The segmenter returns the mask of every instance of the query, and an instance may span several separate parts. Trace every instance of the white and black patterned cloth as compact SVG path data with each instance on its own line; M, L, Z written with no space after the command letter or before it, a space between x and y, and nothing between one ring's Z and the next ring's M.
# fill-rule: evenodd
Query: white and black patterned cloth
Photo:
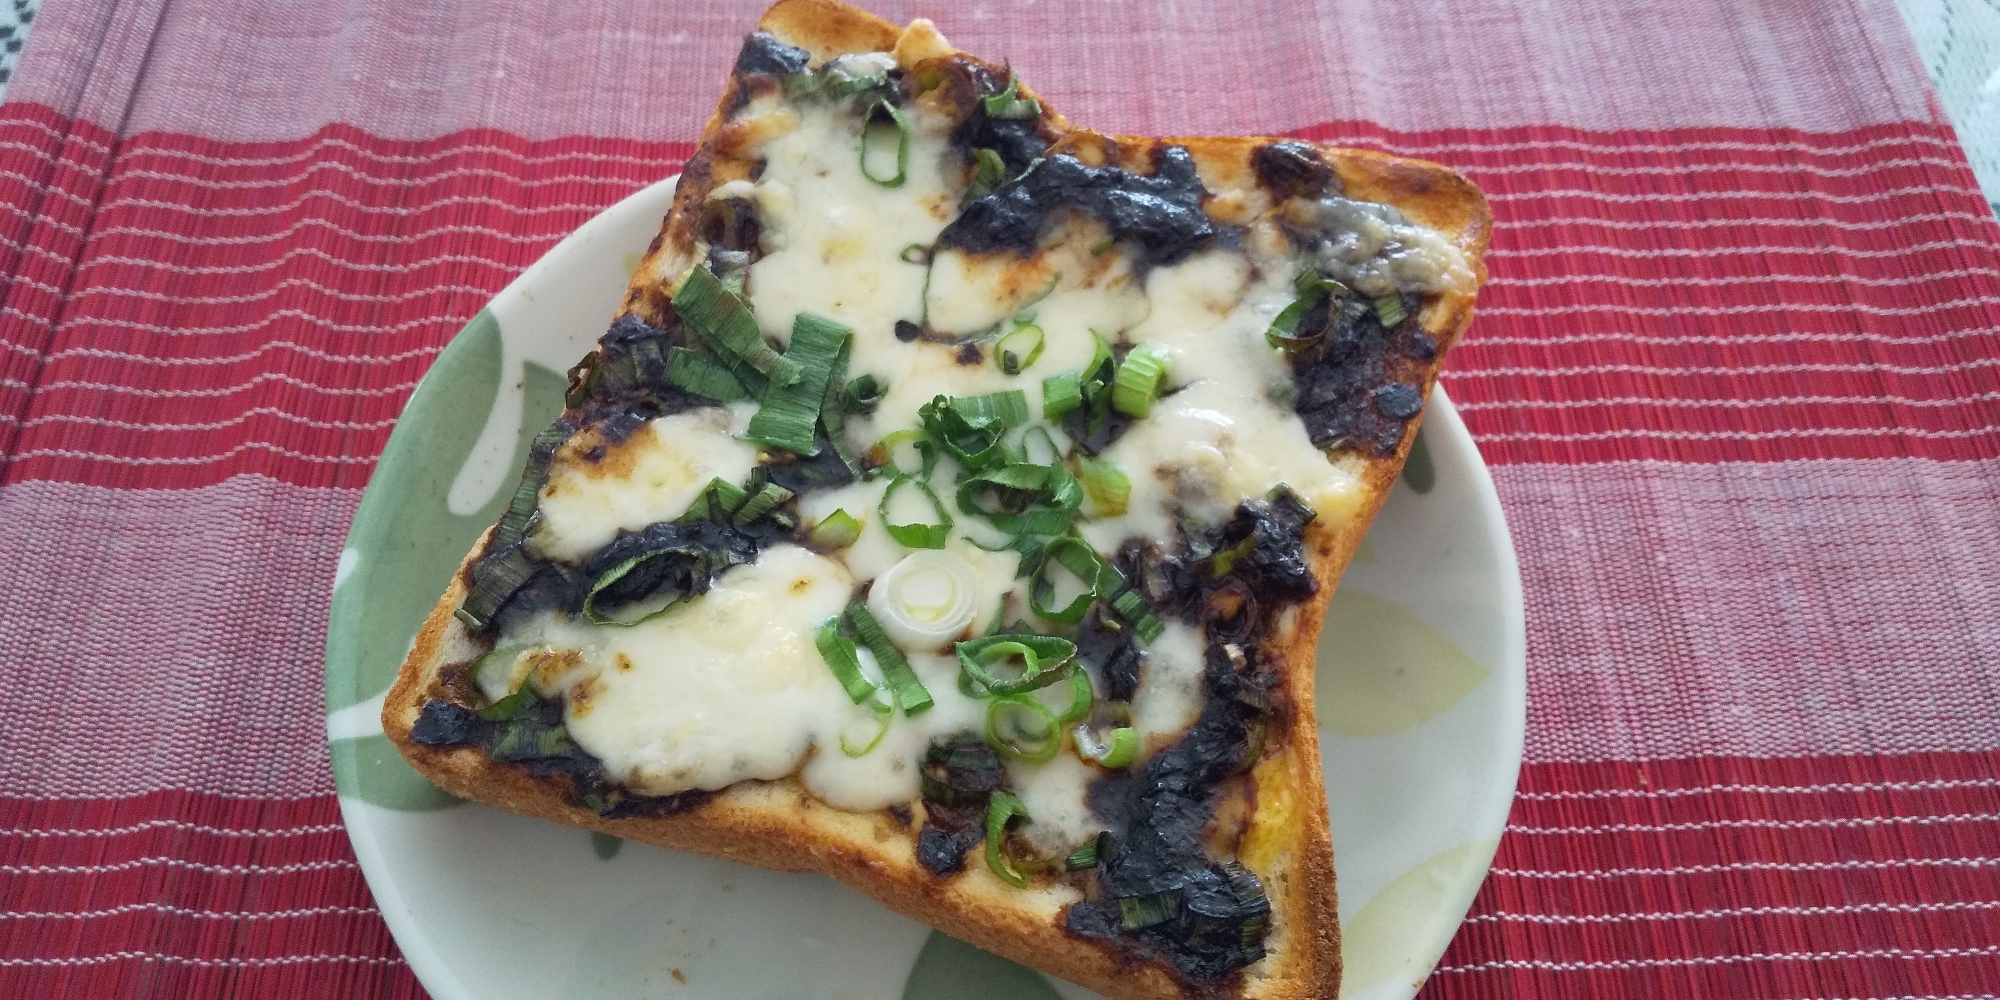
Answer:
M0 97L4 97L7 85L11 79L19 62L21 52L33 21L41 5L41 0L0 0Z

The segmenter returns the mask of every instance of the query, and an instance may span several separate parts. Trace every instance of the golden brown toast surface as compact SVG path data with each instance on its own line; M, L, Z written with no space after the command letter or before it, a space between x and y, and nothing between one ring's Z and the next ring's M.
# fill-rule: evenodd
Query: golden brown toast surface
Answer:
M1046 886L1014 889L973 861L962 874L943 880L917 861L912 821L889 812L853 813L819 803L797 780L742 782L676 814L611 819L575 804L563 783L491 762L478 748L426 746L408 738L425 702L443 691L447 674L480 653L481 642L453 617L467 591L462 571L433 610L384 705L384 728L415 767L453 795L615 836L773 869L820 871L948 934L1115 997L1238 996L1287 1000L1338 995L1340 956L1334 868L1313 713L1314 654L1322 618L1336 584L1402 465L1418 425L1412 419L1400 443L1388 455L1336 454L1367 486L1361 510L1341 523L1313 522L1305 539L1319 592L1282 617L1263 650L1283 664L1263 756L1249 776L1251 811L1238 849L1244 864L1263 877L1274 908L1267 956L1226 987L1193 986L1164 968L1063 930L1062 908L1071 897ZM1392 205L1408 218L1445 234L1478 267L1492 224L1482 195L1458 174L1439 166L1361 151L1319 147L1347 197ZM668 283L696 260L698 219L709 191L754 172L755 155L732 135L727 112L739 98L733 80L683 176L671 213L633 281L624 309L656 325L670 313ZM1072 129L1043 102L1042 126L1083 159L1140 163L1156 147L1172 144L1189 150L1213 199L1204 208L1220 223L1246 220L1268 211L1273 199L1252 168L1251 154L1273 140L1256 138L1108 138ZM918 55L950 50L924 25L905 30L832 0L784 0L765 14L758 27L811 53L816 63L841 54L887 51ZM1444 354L1472 319L1473 290L1435 296L1417 316ZM1435 381L1434 363L1422 376L1426 397Z

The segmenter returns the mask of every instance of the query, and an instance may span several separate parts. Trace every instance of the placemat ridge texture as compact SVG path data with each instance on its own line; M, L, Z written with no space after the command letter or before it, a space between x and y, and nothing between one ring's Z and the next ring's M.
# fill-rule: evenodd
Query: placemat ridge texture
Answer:
M1171 5L878 3L884 17L932 16L965 49L1007 58L1076 120L1136 134L1283 133L1434 159L1463 170L1489 193L1498 222L1477 322L1444 377L1497 480L1520 558L1528 614L1530 713L1519 800L1470 919L1425 986L1425 997L1966 997L2000 990L2000 235L1892 5L1841 0L1515 0L1238 5L1189 0ZM679 169L757 4L251 3L246 0L120 0L45 6L0 113L0 757L0 995L51 997L421 997L375 909L341 826L326 750L320 670L329 590L346 525L402 404L445 343L488 298L561 237L619 198Z

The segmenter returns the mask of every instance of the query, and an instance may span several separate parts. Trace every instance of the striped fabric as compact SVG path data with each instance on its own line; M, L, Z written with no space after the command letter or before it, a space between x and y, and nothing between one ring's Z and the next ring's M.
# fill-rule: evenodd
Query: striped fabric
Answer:
M1507 504L1528 602L1530 717L1520 798L1472 917L1426 986L1426 996L1963 997L2000 990L2000 245L1997 227L1890 4L1856 0L1280 1L1249 15L1225 3L1021 4L880 3L885 17L933 16L961 47L1010 60L1075 120L1136 133L1283 132L1441 160L1489 192L1498 224L1478 321L1445 376ZM324 738L320 664L328 590L347 521L404 399L450 335L554 241L620 197L679 168L756 6L367 0L286 6L234 0L51 3L0 112L0 877L0 996L421 997L376 912L339 823Z

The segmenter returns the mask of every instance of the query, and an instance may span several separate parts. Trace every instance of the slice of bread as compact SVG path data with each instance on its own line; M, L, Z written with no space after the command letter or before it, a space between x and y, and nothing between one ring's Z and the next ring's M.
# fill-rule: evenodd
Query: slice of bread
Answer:
M854 813L823 804L796 778L742 782L653 814L613 817L579 805L570 780L492 761L480 748L419 743L410 737L428 701L464 696L467 667L491 645L453 617L468 593L467 569L487 545L483 537L429 617L384 706L383 727L412 765L454 796L625 838L773 869L822 872L933 928L1116 998L1230 997L1290 1000L1338 995L1341 962L1334 868L1314 716L1314 655L1323 615L1343 570L1397 477L1421 417L1406 420L1399 438L1328 452L1332 462L1360 479L1365 493L1348 517L1316 519L1305 528L1304 546L1318 591L1275 618L1259 654L1277 669L1261 756L1234 792L1240 831L1234 839L1236 857L1262 880L1273 908L1263 959L1213 981L1191 978L1153 954L1069 931L1064 915L1077 893L1065 882L1009 886L975 861L946 879L919 862L910 808ZM1424 297L1415 319L1442 357L1468 326L1491 222L1484 199L1470 183L1444 167L1361 151L1315 146L1345 198L1394 206L1405 218L1435 231L1465 255L1472 283ZM733 77L684 172L672 210L634 278L623 312L657 326L671 322L673 285L703 254L701 219L711 191L757 173L753 137L730 115L748 99L740 76ZM1269 214L1283 195L1256 157L1276 140L1260 138L1114 139L1074 128L1040 100L1037 129L1087 165L1125 165L1139 171L1164 147L1186 148L1208 193L1201 208L1219 227L1243 226ZM889 52L905 67L955 53L925 21L904 29L832 0L783 0L765 14L757 28L811 54L815 66L842 54ZM1405 368L1427 399L1438 369L1434 358Z

